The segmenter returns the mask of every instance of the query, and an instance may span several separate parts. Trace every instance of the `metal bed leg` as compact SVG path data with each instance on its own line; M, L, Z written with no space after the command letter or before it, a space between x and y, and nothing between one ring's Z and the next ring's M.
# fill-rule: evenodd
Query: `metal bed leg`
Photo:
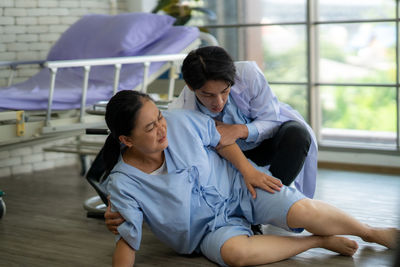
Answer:
M6 206L4 200L3 201L2 197L4 194L4 192L0 190L0 220L6 213Z
M81 165L81 170L80 174L81 176L85 176L90 167L90 160L88 156L89 155L81 155L83 154L79 155L79 157Z

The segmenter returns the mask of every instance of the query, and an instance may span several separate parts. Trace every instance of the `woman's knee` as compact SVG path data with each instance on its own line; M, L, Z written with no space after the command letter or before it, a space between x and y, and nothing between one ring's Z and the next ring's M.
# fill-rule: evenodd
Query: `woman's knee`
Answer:
M318 209L315 200L314 200L306 198L301 200L300 200L293 204L290 208L287 215L287 223L290 228L305 228L307 225L307 221L315 219L318 214Z
M247 250L248 246L246 244L249 240L248 236L237 236L232 238L231 238L225 242L221 248L221 256L225 263L230 266L245 266L246 258L249 254Z

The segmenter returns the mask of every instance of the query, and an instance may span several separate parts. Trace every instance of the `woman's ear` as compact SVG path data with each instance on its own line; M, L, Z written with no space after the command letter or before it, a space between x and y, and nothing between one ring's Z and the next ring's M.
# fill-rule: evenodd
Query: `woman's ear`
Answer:
M119 141L125 145L129 148L132 146L131 138L127 136L121 135L119 137Z

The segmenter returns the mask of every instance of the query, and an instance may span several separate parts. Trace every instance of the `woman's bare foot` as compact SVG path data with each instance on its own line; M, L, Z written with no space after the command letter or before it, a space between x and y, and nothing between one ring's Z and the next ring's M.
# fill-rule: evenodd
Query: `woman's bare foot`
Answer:
M323 236L322 239L322 243L321 247L346 256L350 256L354 255L358 248L358 243L353 240L351 240L345 237L333 236Z
M394 249L396 248L397 238L399 234L399 230L395 228L379 228L369 227L369 233L364 237L362 237L363 240L367 242L373 242L384 246L390 249Z

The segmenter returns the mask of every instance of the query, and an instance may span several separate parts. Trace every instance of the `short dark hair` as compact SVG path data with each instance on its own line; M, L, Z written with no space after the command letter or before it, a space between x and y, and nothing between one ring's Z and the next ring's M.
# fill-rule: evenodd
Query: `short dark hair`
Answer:
M233 60L226 50L221 47L215 46L207 46L196 49L190 52L184 60L182 66L182 74L186 84L194 90L200 89L209 80L221 80L225 81L231 85L234 85L236 70Z

